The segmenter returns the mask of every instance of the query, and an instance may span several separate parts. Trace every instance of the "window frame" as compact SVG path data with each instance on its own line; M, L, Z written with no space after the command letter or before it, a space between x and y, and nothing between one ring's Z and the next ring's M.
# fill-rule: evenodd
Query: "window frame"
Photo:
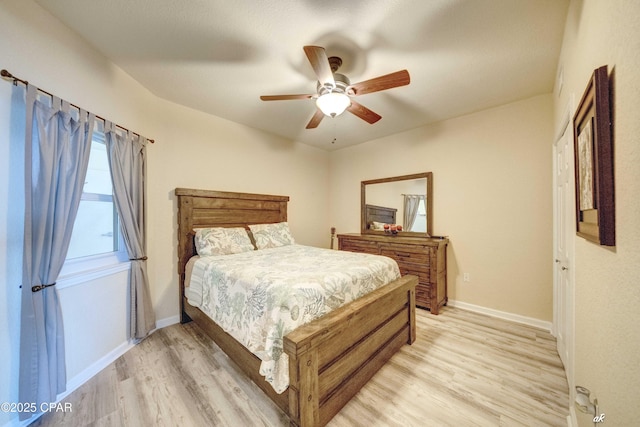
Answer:
M92 201L111 202L113 206L113 228L115 233L117 233L117 239L113 239L114 250L98 254L89 255L66 259L60 272L57 283L58 289L85 282L93 278L97 278L120 271L128 270L130 266L130 261L120 226L120 221L113 194L91 193L82 191L81 201ZM91 142L105 144L103 133L99 129L94 129Z

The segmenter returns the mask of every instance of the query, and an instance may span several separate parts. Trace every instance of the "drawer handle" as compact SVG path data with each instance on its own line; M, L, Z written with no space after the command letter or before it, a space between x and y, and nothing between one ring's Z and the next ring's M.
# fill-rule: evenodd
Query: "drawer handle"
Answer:
M404 258L411 257L411 254L396 253L397 256L400 257Z

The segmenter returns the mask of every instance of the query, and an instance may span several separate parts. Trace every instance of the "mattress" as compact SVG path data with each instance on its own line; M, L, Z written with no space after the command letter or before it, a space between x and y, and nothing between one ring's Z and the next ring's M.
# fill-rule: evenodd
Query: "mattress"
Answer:
M261 360L260 372L277 393L282 393L289 386L288 357L283 351L283 337L291 331L400 277L398 265L393 259L382 256L317 248L297 244L230 255L194 258L190 263L191 272L185 294L189 303L199 308L222 328Z

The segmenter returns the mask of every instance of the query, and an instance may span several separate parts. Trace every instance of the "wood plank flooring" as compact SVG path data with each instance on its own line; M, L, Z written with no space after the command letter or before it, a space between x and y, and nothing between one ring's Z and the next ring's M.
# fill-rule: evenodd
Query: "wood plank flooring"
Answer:
M568 389L562 364L555 349L555 339L546 331L450 307L444 307L440 315L434 316L423 310L417 310L417 340L413 345L403 347L343 409L330 423L331 427L358 426L565 426L568 412ZM243 375L218 347L193 324L171 326L155 332L65 399L72 404L72 412L45 414L32 426L288 426L288 419L266 396Z

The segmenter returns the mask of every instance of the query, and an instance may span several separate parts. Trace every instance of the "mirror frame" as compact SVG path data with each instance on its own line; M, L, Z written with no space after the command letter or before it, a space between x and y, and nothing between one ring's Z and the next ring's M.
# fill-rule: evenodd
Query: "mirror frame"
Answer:
M420 173L393 177L361 181L361 234L367 234L388 235L383 231L379 231L367 229L366 224L366 187L367 185L425 178L426 180L426 203L427 217L426 232L421 232L401 231L397 235L410 236L417 236L426 237L433 236L433 172L424 172Z

